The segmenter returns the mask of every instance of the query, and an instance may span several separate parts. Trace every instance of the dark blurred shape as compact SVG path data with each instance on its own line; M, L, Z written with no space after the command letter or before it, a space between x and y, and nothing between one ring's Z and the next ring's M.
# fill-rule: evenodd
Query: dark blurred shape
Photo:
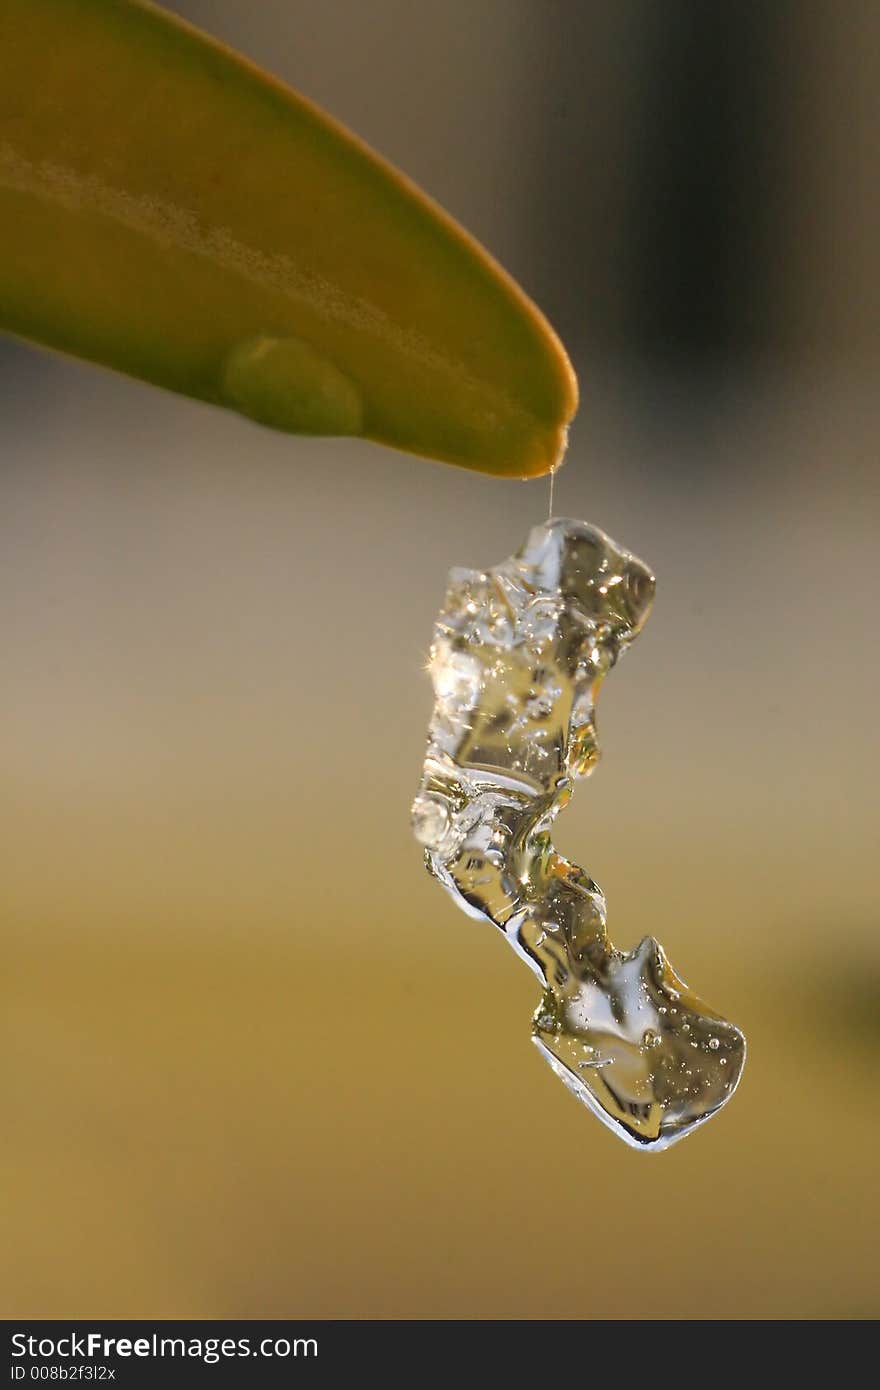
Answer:
M553 300L563 337L593 353L608 349L654 360L706 363L756 350L767 337L771 239L779 233L769 189L783 157L781 109L785 99L785 54L789 25L797 20L789 4L713 6L678 0L662 5L637 0L615 7L556 3L545 7L547 79L544 91L536 205L552 209L556 233L543 217L532 223L546 263L535 284L538 295Z
M628 299L631 348L655 358L694 360L704 363L756 351L765 339L769 291L768 242L774 231L767 197L773 171L779 165L781 85L789 5L707 5L677 0L660 6L645 4L637 88L639 107L625 238L632 260Z
M522 17L534 81L524 89L523 108L529 119L519 137L534 181L527 201L533 253L521 270L527 287L544 306L572 351L595 362L612 355L666 370L748 365L769 354L778 361L876 360L880 344L880 180L880 85L877 81L880 7L862 4L800 6L790 3L705 5L689 0L625 0L614 6L551 0L538 9L525 4Z

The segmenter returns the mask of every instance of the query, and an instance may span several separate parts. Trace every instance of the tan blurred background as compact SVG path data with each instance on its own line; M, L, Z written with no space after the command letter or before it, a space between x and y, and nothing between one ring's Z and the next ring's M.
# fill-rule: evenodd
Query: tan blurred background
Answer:
M557 839L605 888L612 939L625 947L654 932L688 982L747 1031L750 1053L740 1093L707 1129L659 1158L631 1153L567 1096L527 1040L537 985L498 936L459 913L425 873L407 825L431 702L423 661L448 566L497 562L547 513L547 484L499 483L353 442L295 440L8 341L0 345L0 613L4 658L0 747L3 951L0 1282L5 1316L659 1318L865 1317L878 1313L878 1099L877 568L880 315L880 6L855 1L768 5L586 0L192 0L174 7L294 83L393 158L481 237L542 304L574 354L584 396L555 510L596 521L656 568L659 597L645 634L602 693L603 764L566 813Z

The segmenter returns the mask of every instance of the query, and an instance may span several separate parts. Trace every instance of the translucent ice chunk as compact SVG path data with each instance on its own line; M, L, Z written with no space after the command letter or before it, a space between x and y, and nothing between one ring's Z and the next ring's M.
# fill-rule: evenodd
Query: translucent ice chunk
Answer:
M712 1115L730 1098L743 1068L746 1044L740 1031L707 1008L673 973L658 942L649 936L627 955L607 940L604 896L586 873L557 853L549 837L553 821L571 795L574 777L589 774L597 759L595 704L601 681L645 621L654 595L654 579L644 564L597 529L578 521L555 519L533 530L521 552L487 572L452 570L446 600L435 627L430 663L435 695L423 780L413 806L413 831L425 850L427 867L469 914L494 922L540 978L546 991L533 1021L533 1042L567 1086L623 1139L640 1149L663 1149Z

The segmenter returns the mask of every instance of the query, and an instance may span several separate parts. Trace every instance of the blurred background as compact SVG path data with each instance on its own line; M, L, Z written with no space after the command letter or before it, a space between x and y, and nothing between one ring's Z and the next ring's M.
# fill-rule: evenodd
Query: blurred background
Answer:
M571 349L583 395L554 509L598 523L655 568L659 593L647 630L602 693L603 762L563 816L557 841L607 892L611 938L624 948L653 932L690 985L747 1032L750 1056L736 1099L701 1133L657 1158L630 1152L569 1097L528 1042L537 984L493 931L464 917L426 875L407 823L432 702L424 661L448 566L497 563L547 511L548 484L497 482L352 441L294 439L8 340L0 344L0 616L4 649L0 754L3 951L0 1283L6 1317L867 1318L878 1311L878 1070L877 567L880 316L880 8L866 0L768 4L577 0L191 0L172 7L289 80L397 162L479 237L536 298Z

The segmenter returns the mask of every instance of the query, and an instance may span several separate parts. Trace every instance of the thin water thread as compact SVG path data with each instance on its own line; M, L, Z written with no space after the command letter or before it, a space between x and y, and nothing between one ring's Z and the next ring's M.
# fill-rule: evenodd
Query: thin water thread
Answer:
M555 465L551 470L550 475L549 498L548 513L547 520L552 520L553 512L555 482L557 467Z

